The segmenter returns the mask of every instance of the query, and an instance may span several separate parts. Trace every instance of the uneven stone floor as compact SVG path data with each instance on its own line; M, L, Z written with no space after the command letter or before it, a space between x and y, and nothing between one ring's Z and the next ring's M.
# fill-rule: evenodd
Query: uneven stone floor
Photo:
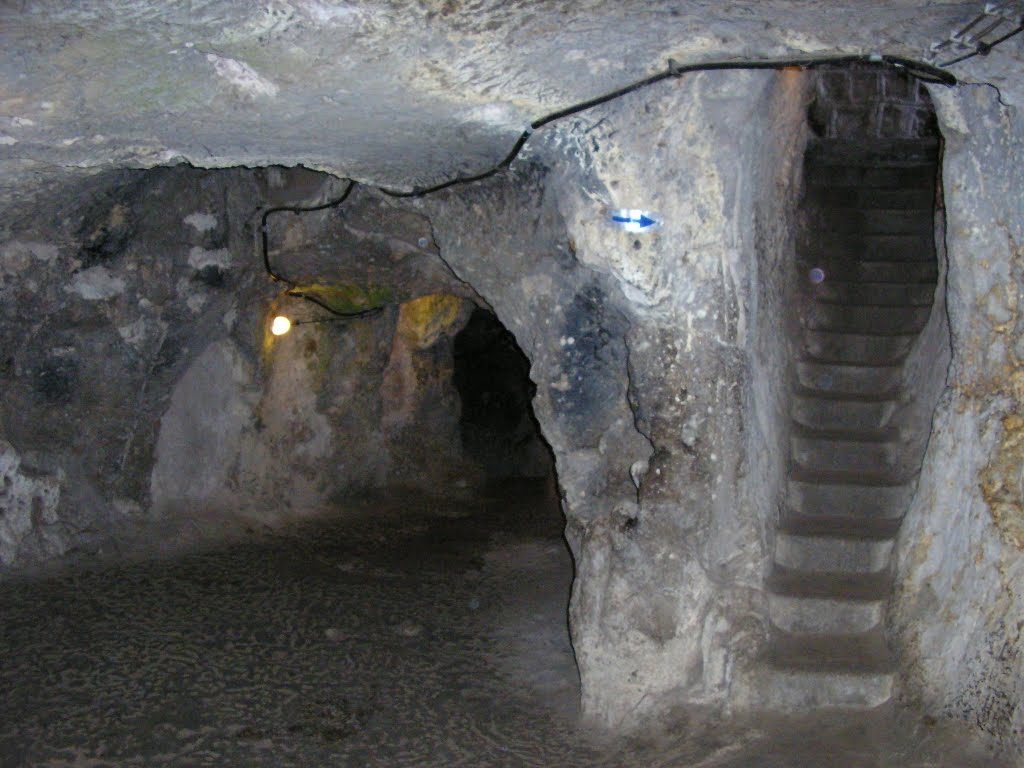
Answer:
M972 754L946 730L888 710L867 716L723 724L711 717L680 712L676 728L661 737L618 742L591 738L576 727L578 682L565 622L572 563L560 535L561 518L543 487L519 484L474 501L392 496L352 503L345 521L321 519L214 551L154 561L78 569L45 579L10 581L0 586L0 766L35 766L698 766L702 768L796 766L993 766L979 749Z

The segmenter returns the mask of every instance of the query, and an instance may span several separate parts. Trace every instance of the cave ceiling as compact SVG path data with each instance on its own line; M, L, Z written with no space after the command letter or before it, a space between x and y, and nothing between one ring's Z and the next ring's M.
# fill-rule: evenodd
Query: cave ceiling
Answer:
M303 165L378 184L409 187L477 171L498 162L532 119L663 69L667 61L756 60L880 52L921 60L931 42L943 39L982 9L982 3L869 0L846 4L771 0L680 2L459 0L293 0L286 2L103 0L88 3L9 1L0 4L0 205L24 200L27 192L70 177L111 169L187 163L200 167ZM1019 102L1022 34L997 50L953 68L959 78L999 86L1007 103Z

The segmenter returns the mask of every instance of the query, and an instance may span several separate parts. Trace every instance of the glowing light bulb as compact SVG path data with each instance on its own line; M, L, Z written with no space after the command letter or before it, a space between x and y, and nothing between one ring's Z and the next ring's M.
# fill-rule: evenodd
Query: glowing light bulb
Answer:
M271 333L277 336L281 336L289 332L292 324L288 318L284 316L276 316L273 320L271 326Z

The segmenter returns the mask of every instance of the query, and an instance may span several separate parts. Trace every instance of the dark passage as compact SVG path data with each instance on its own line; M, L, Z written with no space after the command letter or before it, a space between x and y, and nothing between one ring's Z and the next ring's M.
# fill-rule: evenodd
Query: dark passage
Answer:
M550 450L541 435L530 404L537 388L529 378L530 362L518 346L514 337L491 312L478 308L472 314L467 324L454 339L454 382L461 399L461 439L468 457L479 463L488 477L548 477L553 471L553 461Z

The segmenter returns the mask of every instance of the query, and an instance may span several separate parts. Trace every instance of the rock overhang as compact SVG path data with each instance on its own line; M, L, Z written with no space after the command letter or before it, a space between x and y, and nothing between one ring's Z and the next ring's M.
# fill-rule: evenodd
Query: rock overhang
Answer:
M186 5L118 0L83 5L56 1L6 7L2 15L5 91L0 102L0 165L5 171L0 203L9 203L41 183L106 169L187 163L200 167L299 165L382 185L407 189L478 171L498 163L534 118L613 89L663 68L670 57L682 64L713 60L749 61L880 52L915 59L980 10L975 3L868 2L841 9L780 0L728 4L659 2L639 4L602 2L484 3L295 0L248 4L212 0ZM1015 100L1017 88L1011 75L1021 56L1019 39L992 56L966 62L958 72L1003 85L1005 99Z

